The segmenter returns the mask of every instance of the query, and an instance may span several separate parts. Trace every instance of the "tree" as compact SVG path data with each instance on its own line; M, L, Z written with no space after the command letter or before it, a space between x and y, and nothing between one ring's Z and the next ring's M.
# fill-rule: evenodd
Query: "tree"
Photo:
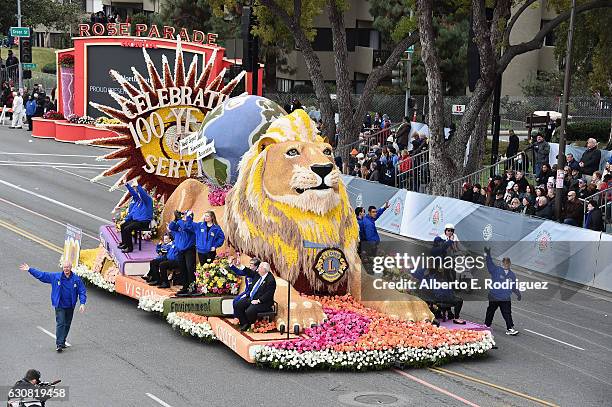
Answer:
M60 2L45 0L21 0L22 25L32 27L42 25L48 29L54 29L62 31L66 31L73 25L79 21L80 9L79 4L70 2ZM9 28L17 25L17 2L14 0L0 0L0 32L8 34Z
M480 59L480 77L455 134L449 141L444 138L443 84L441 74L439 51L436 47L434 25L433 0L417 0L417 11L423 58L429 90L429 126L431 131L430 150L430 170L437 175L432 178L432 194L446 194L449 181L465 174L482 160L482 150L474 146L484 145L486 134L490 99L498 77L515 57L540 48L547 34L569 18L569 11L565 11L544 25L530 40L512 45L509 40L511 31L520 15L538 0L523 0L516 2L509 0L498 0L493 4L490 24L487 20L487 13L485 9L485 0L470 0L473 15L472 22L475 43ZM579 5L576 10L577 14L600 8L610 7L610 2L605 0L594 0ZM469 143L472 147L468 153L468 162L472 165L464 165L466 152L465 147Z
M612 21L612 8L601 10L596 13L590 13L577 16L575 24L577 28L574 33L574 40L572 63L572 71L576 77L572 82L577 82L587 85L591 93L599 91L601 95L612 96L612 66L609 62L609 57L612 53L612 37L610 33L610 25ZM560 62L564 59L567 49L568 22L563 22L555 31L555 54ZM566 9L570 6L568 0L554 0L552 5L558 9Z
M339 0L258 0L257 4L264 7L256 7L259 22L279 22L292 36L303 57L319 103L323 125L323 134L331 138L338 132L340 138L339 142L344 144L356 140L361 122L372 99L375 90L381 80L389 75L398 62L406 49L417 42L419 35L415 31L414 21L407 15L399 15L391 37L395 45L386 61L371 72L366 81L361 97L356 105L352 99L352 84L349 76L347 43L343 12L349 7L350 2ZM319 58L313 49L311 41L314 33L313 17L322 14L326 15L330 23L332 35L332 45L335 56L336 90L340 122L336 133L331 99L323 78ZM262 30L266 30L268 26L261 24Z

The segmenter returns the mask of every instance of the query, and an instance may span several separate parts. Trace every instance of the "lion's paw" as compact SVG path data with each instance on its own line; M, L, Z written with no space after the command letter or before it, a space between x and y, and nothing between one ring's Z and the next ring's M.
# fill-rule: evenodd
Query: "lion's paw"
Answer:
M287 323L287 312L288 300L287 281L276 277L277 288L275 294L275 300L278 305L278 311L275 322L278 330L283 333L289 330L294 334L298 334L307 328L318 325L325 321L327 317L322 308L320 303L301 296L293 287L290 287L290 302L289 323Z

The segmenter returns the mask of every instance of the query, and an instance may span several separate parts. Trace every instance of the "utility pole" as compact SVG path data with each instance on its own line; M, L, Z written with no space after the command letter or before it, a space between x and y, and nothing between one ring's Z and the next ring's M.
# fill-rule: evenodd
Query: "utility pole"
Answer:
M19 91L22 92L23 88L23 76L21 60L20 60L18 65L19 85ZM22 23L21 6L21 0L17 0L17 11L18 27L21 27ZM21 43L20 46L21 48Z
M569 28L567 42L567 49L565 61L565 71L562 110L561 127L559 135L559 149L557 161L556 187L555 202L555 214L558 220L561 216L561 210L564 174L564 169L566 161L565 153L566 145L566 131L568 112L569 99L571 83L571 67L572 59L573 37L575 25L575 16L576 0L572 0L571 7Z
M412 53L409 51L407 51L406 68L406 81L405 88L406 86L405 95L405 112L404 117L410 117L409 107L409 103L411 95L411 83Z

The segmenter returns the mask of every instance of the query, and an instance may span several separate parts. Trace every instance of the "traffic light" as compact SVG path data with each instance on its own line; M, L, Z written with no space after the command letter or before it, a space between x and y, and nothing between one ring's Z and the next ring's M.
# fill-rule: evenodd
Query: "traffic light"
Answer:
M392 71L392 85L395 86L400 86L403 82L403 63L401 60Z
M23 63L32 63L32 44L31 37L21 37L20 40L20 62Z
M32 78L32 74L31 70L23 70L22 73L22 79L30 79Z

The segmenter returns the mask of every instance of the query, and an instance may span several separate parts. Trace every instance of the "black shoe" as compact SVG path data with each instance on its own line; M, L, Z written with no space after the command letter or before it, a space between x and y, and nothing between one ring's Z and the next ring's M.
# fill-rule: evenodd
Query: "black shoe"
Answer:
M61 347L62 349L66 349L67 347L67 345L66 344L62 344Z
M194 297L201 296L204 294L200 292L199 293L196 289L192 289L194 290L189 291L189 296Z
M176 296L183 297L189 296L189 292L188 290L183 288L184 289L179 290L176 294Z
M250 324L244 324L240 326L240 331L244 332L249 330L248 329L250 328Z
M63 350L62 346L57 346L56 348L56 352L61 353Z
M150 277L148 275L144 275L140 277L142 278L142 279L148 282L150 281Z
M123 251L121 252L128 254L126 253L131 253L133 250L133 248L126 248L121 250Z
M170 285L166 282L162 282L159 286L158 288L170 288Z
M152 281L150 281L149 280L148 285L152 286L156 286L160 284L160 282L156 280Z

